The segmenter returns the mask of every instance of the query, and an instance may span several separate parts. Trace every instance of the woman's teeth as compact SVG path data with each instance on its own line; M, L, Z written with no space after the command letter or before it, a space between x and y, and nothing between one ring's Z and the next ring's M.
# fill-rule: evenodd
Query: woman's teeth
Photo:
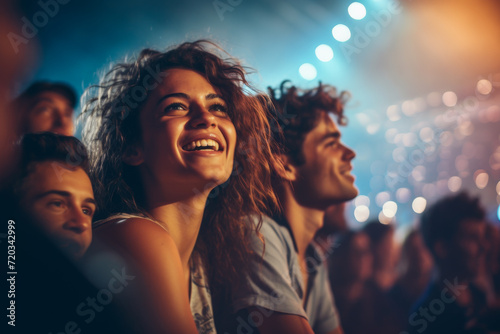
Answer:
M184 149L188 151L199 150L203 150L218 151L219 149L219 144L215 141L211 139L204 139L200 140L194 141L184 146L183 149Z

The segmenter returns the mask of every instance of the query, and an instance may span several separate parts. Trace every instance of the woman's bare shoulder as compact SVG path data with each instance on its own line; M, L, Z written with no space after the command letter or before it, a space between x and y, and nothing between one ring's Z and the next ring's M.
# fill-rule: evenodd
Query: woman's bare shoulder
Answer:
M169 256L172 260L172 255L178 254L178 249L170 233L162 226L158 223L146 218L138 217L132 217L130 218L119 218L113 219L97 227L94 231L94 237L97 242L106 244L119 250L123 250L134 257L143 260L154 258L158 259L162 255Z

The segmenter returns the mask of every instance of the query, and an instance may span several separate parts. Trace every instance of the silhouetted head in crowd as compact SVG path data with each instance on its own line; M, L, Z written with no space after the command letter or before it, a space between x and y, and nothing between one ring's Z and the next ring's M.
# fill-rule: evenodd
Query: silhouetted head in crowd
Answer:
M26 134L23 138L20 145L21 155L20 164L14 188L14 192L19 202L19 206L40 229L64 252L74 259L81 257L90 245L92 237L91 226L92 218L96 208L92 186L88 174L89 163L86 149L78 139L46 132L35 134Z
M370 240L364 231L348 231L341 235L337 241L337 245L332 254L329 264L330 277L333 285L342 285L366 281L372 276L372 263L373 259L370 247Z
M478 198L472 198L467 193L463 192L456 195L443 198L426 210L423 214L421 220L421 229L424 240L433 257L441 275L458 277L465 280L474 278L478 271L480 259L484 254L483 244L486 225L485 220L485 211L481 206Z
M15 108L21 113L21 133L51 132L63 135L70 136L74 135L75 130L74 123L74 109L77 104L77 95L72 87L64 83L57 82L37 81L31 85L17 97L14 103Z
M377 220L368 222L363 228L363 231L369 236L373 258L373 278L377 285L384 290L389 289L395 279L395 267L397 259L397 251L394 242L394 226L390 224L382 224Z
M415 277L425 275L428 279L433 266L432 257L424 243L421 233L417 230L413 230L406 237L401 248L401 251L398 268L401 275L407 275Z
M351 160L355 157L355 153L341 142L341 133L337 125L345 125L344 106L349 96L346 92L338 94L336 88L332 86L320 84L314 89L302 90L284 81L277 90L269 89L271 99L277 111L277 115L272 124L275 130L282 130L283 136L280 131L275 131L275 138L283 147L282 157L285 167L284 179L291 183L296 200L300 205L324 211L331 205L342 203L355 197L358 191L354 185L354 178L351 174Z
M485 234L486 238L485 249L486 253L485 255L486 267L489 272L497 275L500 271L500 228L492 223L491 222L486 224L486 232Z
M118 213L141 214L151 218L149 211L156 207L178 202L199 194L209 193L195 250L207 257L209 271L214 279L227 282L227 278L237 273L249 251L243 240L248 228L240 219L244 216L267 211L267 203L277 202L271 187L271 170L275 164L272 152L271 131L267 118L267 111L260 102L245 92L253 89L247 81L245 69L234 59L230 57L214 44L207 41L185 42L165 52L148 49L142 50L137 59L115 65L101 80L100 84L86 92L87 102L82 113L88 117L84 131L84 138L93 157L92 174L99 207L98 218L105 218ZM185 209L186 217L190 217L191 207Z
M17 113L12 110L12 103L11 105L13 87L29 72L30 58L35 58L37 53L35 49L36 41L32 38L32 42L27 45L23 43L19 48L11 42L10 36L14 33L20 33L22 24L21 18L22 14L15 8L18 2L11 0L1 0L0 5L0 40L0 144L0 192L7 181L16 162L13 142L19 138L19 118Z

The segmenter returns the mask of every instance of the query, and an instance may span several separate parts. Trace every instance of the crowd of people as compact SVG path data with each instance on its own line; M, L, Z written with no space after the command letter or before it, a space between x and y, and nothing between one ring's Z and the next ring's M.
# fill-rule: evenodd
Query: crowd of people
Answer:
M302 89L287 81L265 93L257 90L248 82L246 69L211 41L184 42L165 51L143 49L135 59L116 64L82 98L83 142L75 138L74 111L79 99L70 85L47 81L34 83L4 107L15 133L5 141L14 163L2 173L2 193L7 200L9 220L16 223L19 280L16 284L17 315L8 319L12 328L40 332L91 333L409 333L492 333L500 331L499 230L487 221L478 200L464 193L440 200L423 214L419 229L409 233L399 252L394 242L394 227L374 220L359 230L349 230L343 213L345 203L358 195L351 163L356 153L341 141L341 127L347 123L343 108L350 95L324 83L312 89Z

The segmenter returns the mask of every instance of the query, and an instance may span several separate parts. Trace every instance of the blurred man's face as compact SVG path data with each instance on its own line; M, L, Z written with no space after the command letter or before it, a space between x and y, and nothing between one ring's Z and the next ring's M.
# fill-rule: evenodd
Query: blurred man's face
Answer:
M73 136L75 131L73 119L74 111L68 99L62 95L55 92L45 91L37 95L30 104L26 113L26 123L25 132L29 133L44 132L46 131L68 136Z
M22 186L23 192L21 200L21 207L26 210L35 223L48 235L61 250L73 258L78 258L82 256L89 246L92 238L91 229L91 221L96 208L94 198L92 186L89 177L83 169L70 167L60 162L49 161L35 164L33 172L27 176Z
M478 274L480 261L484 253L483 243L484 243L486 225L484 221L470 220L465 220L460 222L458 231L448 246L448 260L454 266L458 276L470 279L474 278Z

